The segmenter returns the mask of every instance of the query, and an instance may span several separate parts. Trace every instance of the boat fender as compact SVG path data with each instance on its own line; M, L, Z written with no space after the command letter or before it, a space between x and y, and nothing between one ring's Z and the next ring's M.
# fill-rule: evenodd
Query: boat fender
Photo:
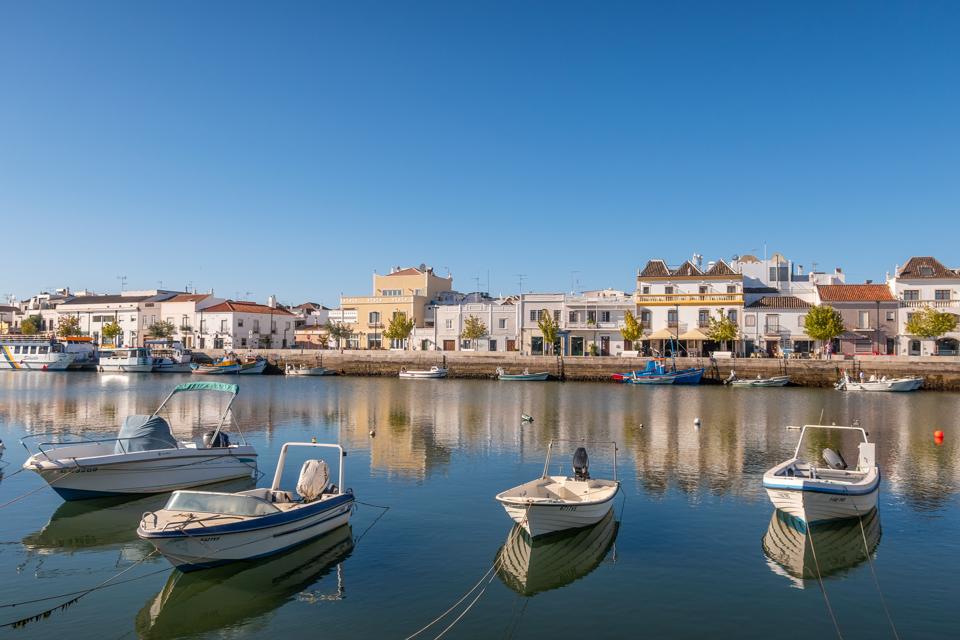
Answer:
M590 480L589 469L589 461L587 452L584 447L578 447L574 453L572 463L575 473L575 478L578 480Z
M317 459L311 459L305 461L301 469L300 475L296 487L297 493L307 502L314 500L322 495L328 484L329 480L329 467L325 461Z
M222 431L218 433L213 431L210 431L205 434L203 438L204 448L224 448L229 446L229 436Z
M827 464L834 469L843 470L848 468L847 464L840 453L829 448L825 448L822 453L822 455Z

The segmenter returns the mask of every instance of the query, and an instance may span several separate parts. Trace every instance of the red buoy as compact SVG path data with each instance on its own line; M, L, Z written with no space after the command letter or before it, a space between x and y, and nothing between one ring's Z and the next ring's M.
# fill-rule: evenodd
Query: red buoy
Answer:
M944 439L944 435L942 430L934 430L934 441L937 446L942 445Z

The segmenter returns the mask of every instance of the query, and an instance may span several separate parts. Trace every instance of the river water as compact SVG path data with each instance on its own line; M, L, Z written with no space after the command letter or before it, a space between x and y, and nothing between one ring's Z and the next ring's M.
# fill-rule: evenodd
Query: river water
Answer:
M362 503L346 528L273 560L186 574L176 572L134 535L141 513L161 507L165 498L65 503L30 472L12 475L26 456L17 438L52 431L115 433L124 415L152 412L174 384L190 376L10 373L0 376L0 436L6 444L0 503L35 492L0 510L0 625L42 612L128 569L110 585L19 629L0 628L0 637L195 638L234 637L405 638L445 611L483 577L508 542L499 570L482 580L483 593L444 638L671 637L803 638L837 637L830 610L844 638L893 637L883 602L902 638L957 637L955 577L960 570L959 459L960 393L850 394L818 389L733 389L721 387L644 387L610 384L253 376L241 378L236 411L244 436L257 447L266 486L284 441L339 441L347 448L346 483ZM823 589L800 535L782 526L760 485L763 471L790 456L800 433L785 426L817 422L861 423L877 444L882 481L879 512L869 520L813 532ZM624 488L611 518L590 530L530 547L494 499L495 493L540 475L547 445L554 438L618 442L617 469ZM180 438L199 437L216 414L218 399L175 403L168 417ZM613 474L613 448L588 444L594 477ZM458 609L419 637L434 638L473 600L478 588ZM941 445L934 443L935 428L947 434ZM569 470L567 452L554 460ZM522 412L536 419L522 426Z

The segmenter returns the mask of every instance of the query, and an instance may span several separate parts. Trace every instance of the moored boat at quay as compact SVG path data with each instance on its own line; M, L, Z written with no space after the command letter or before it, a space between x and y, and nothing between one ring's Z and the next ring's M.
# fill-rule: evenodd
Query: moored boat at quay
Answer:
M170 340L149 340L145 342L153 359L153 372L162 373L190 373L192 369L192 352L184 347L182 342Z
M130 373L148 373L152 371L154 362L149 350L144 347L136 347L132 348L117 348L100 351L98 370L107 373L111 372Z
M0 339L0 369L27 371L31 370L54 371L67 370L76 358L75 354L67 352L65 346L52 337L40 336L3 335Z

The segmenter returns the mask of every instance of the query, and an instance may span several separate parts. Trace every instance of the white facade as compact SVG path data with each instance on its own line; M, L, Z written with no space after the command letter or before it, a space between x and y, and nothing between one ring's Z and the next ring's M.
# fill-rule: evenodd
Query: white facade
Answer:
M932 257L912 257L902 266L896 266L893 277L888 278L887 282L892 294L899 300L898 319L898 331L896 351L898 355L958 355L958 344L960 340L960 327L937 339L926 339L909 335L906 326L911 315L921 308L926 307L960 316L960 270L950 269Z
M603 291L587 292L581 295L560 293L546 294L531 293L520 296L520 311L523 353L540 355L544 353L543 337L538 324L539 319L543 313L550 313L559 326L559 349L554 352L558 355L573 356L592 355L619 356L627 349L620 331L624 324L626 311L636 312L635 300L623 292L608 289Z
M519 350L518 316L519 308L511 297L507 299L439 305L431 308L429 326L415 328L411 336L412 348L416 350L475 351L485 352L490 351L500 352ZM472 316L481 320L487 329L487 336L475 341L461 339L467 319Z
M228 300L205 308L198 312L200 330L197 339L197 348L238 350L260 348L269 349L292 348L295 342L295 326L296 316L285 309L249 302L241 302Z
M99 344L103 344L102 333L103 327L114 322L120 326L122 331L116 340L114 346L142 346L150 325L162 320L161 302L174 296L177 292L158 290L129 291L114 295L78 295L58 305L56 310L60 318L68 315L78 317L81 332L92 337Z
M834 284L845 284L845 276L839 267L830 273L812 270L805 272L803 266L775 252L771 257L763 260L751 255L738 256L731 264L732 269L742 274L745 304L749 305L765 296L793 296L811 304L817 304L817 285Z

